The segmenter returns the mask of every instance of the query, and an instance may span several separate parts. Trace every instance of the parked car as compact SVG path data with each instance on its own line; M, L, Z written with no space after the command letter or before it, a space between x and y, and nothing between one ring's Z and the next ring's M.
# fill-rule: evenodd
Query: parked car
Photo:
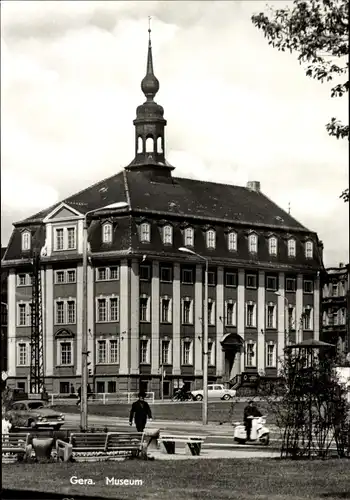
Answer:
M228 400L232 398L236 395L236 390L232 389L225 389L224 385L216 384L208 385L208 399L217 399ZM196 390L191 392L193 399L199 401L203 400L203 390Z
M65 418L63 414L49 408L40 400L23 400L19 401L13 402L6 413L7 417L12 424L13 427L30 427L34 429L42 427L50 427L57 431L64 423Z

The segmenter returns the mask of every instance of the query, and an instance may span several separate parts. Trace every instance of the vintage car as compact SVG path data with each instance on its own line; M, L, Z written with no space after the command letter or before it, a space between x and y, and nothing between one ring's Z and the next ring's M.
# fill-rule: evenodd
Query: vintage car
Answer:
M216 384L210 385L208 387L208 399L217 399L228 400L236 396L236 390L232 389L225 389L224 385ZM193 399L200 401L203 399L203 390L195 390L191 392Z
M65 418L63 414L55 411L46 406L42 400L23 400L21 401L17 401L12 403L6 413L6 416L11 423L13 427L30 427L34 429L42 427L50 427L57 431L64 423Z

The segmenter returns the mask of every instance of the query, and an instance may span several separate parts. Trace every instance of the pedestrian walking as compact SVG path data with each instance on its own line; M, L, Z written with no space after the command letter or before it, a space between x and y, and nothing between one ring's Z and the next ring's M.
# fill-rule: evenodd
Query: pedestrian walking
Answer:
M146 401L144 400L145 396L143 393L138 393L138 400L133 403L130 413L129 422L130 427L134 420L138 432L143 432L147 422L148 417L151 422L152 420L152 413L150 407Z

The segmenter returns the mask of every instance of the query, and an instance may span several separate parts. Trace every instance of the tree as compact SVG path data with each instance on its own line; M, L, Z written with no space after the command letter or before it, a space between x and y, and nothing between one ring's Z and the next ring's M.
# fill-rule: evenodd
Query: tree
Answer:
M269 44L281 51L299 52L298 59L300 63L306 65L306 75L322 82L331 81L336 77L344 78L342 82L335 84L331 89L331 97L341 97L347 94L349 90L348 70L349 64L347 58L349 50L349 0L294 0L292 9L288 8L274 10L270 9L270 17L263 12L252 16L252 21L255 26L262 31ZM326 126L329 135L340 139L349 138L349 125L342 124L339 120L333 117ZM349 189L347 188L340 196L345 202L349 202Z

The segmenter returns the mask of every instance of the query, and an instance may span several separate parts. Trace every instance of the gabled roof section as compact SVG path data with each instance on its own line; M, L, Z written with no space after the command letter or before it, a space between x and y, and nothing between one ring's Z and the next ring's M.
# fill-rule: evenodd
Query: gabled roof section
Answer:
M59 220L66 219L70 219L82 216L81 212L70 206L63 202L62 202L43 219L43 222L47 222L59 219Z

